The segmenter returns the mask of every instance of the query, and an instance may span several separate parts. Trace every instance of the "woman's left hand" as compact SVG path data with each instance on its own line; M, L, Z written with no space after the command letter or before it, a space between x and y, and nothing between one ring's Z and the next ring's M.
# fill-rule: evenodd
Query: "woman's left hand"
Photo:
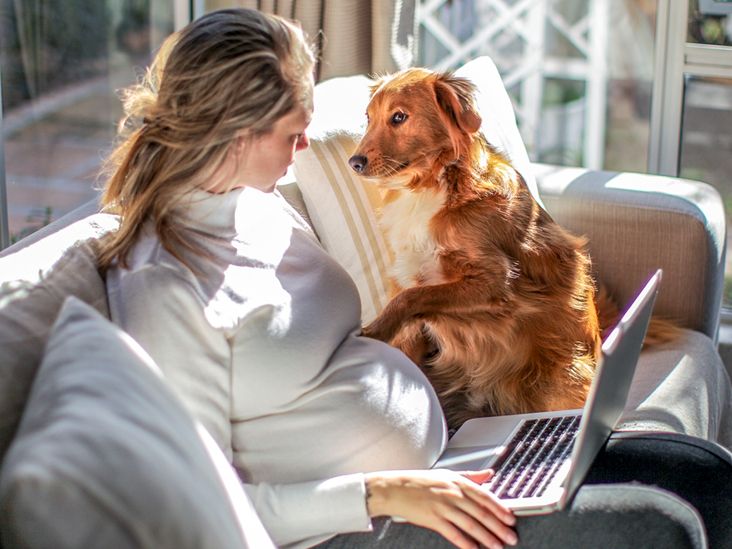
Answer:
M366 474L367 505L370 516L396 516L414 524L434 530L458 547L464 549L476 548L478 542L489 548L500 548L505 544L514 545L518 539L512 527L515 523L514 515L492 494L479 486L492 476L492 470L460 473L442 469L428 470L379 472Z

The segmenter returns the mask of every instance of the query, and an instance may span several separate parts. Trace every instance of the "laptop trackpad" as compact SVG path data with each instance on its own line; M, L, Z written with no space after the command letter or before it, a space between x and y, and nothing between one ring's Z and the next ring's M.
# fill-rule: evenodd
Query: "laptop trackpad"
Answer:
M477 471L485 468L489 468L498 456L504 451L505 447L501 446L488 447L482 446L469 447L447 448L443 453L433 468L445 468L460 471Z

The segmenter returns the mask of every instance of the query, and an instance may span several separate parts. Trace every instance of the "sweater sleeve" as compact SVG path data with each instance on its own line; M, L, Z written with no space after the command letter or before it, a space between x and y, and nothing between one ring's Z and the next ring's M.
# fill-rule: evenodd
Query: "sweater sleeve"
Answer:
M183 273L165 265L146 265L133 271L112 268L107 275L107 289L112 320L119 325L141 345L163 372L167 384L177 395L191 415L201 422L224 452L228 459L232 458L231 440L230 401L231 381L230 377L231 349L225 334L211 327L205 317L203 299L196 290L194 281L186 278Z
M291 547L317 543L337 533L364 531L371 531L371 522L367 512L364 476L360 473L334 477L330 479L283 485L261 483L256 485L244 484L244 488L253 503L262 522L278 546Z

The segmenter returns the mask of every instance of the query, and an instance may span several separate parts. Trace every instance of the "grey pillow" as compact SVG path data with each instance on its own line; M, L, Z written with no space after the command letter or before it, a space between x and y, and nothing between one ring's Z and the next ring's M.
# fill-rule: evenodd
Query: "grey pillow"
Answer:
M70 295L76 296L108 316L105 286L96 266L96 246L99 239L118 227L118 218L109 214L95 214L65 227L15 252L0 258L0 463L16 430L34 376L40 363L48 334L65 298Z
M152 359L126 334L77 298L69 297L53 327L46 352L32 388L18 431L0 472L0 529L3 547L22 547L209 548L273 547L229 463L207 432L189 416L163 379Z

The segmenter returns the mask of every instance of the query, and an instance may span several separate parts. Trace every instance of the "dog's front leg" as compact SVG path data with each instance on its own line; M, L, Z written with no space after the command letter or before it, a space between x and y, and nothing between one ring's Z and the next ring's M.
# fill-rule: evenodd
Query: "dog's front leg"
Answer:
M397 334L401 326L408 320L410 316L414 316L407 308L407 301L404 294L410 290L405 290L396 295L373 321L362 329L362 335L390 343Z
M363 335L390 343L405 323L416 318L437 314L454 314L482 312L503 314L510 306L510 298L507 292L490 284L489 280L476 278L469 280L463 280L433 285L412 287L402 291L393 298L375 320L363 329Z

